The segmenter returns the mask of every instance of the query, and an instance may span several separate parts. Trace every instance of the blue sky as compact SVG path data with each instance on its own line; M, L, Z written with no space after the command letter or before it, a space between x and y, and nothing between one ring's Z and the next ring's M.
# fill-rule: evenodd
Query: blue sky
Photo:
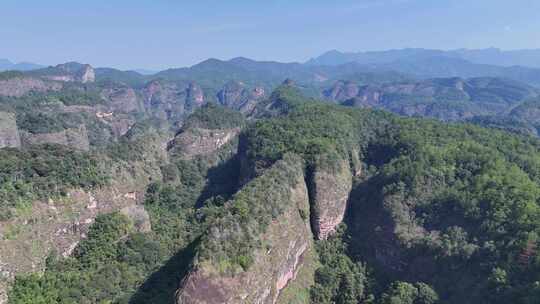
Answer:
M242 56L263 60L292 61L304 61L328 50L359 51L411 47L437 48L441 49L497 47L507 49L540 48L540 1L536 0L318 0L223 0L217 1L147 0L0 0L0 58L7 58L13 61L29 61L46 64L54 64L73 60L99 66L109 66L124 69L136 68L159 69L169 67L188 66L208 58L226 59Z

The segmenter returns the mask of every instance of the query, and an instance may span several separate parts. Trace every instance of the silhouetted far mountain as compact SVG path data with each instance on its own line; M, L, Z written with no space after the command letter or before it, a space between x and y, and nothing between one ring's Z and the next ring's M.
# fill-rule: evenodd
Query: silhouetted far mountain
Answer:
M422 78L447 77L501 77L521 81L536 86L540 85L540 69L536 68L540 65L540 50L514 51L501 51L496 49L476 50L461 50L447 51L423 49L404 49L375 52L343 53L333 50L307 62L306 65L315 66L319 65L334 66L352 62L363 65L375 70L389 70L416 76Z
M401 49L379 51L357 52L340 52L336 50L330 51L308 61L307 64L314 65L337 65L349 62L356 62L362 64L383 64L388 63L409 58L415 58L417 59L442 56L446 57L463 59L475 64L485 64L509 67L510 66L519 66L540 68L540 49L520 50L511 50L505 51L497 48L475 49L460 49L447 51L431 49L411 48Z
M0 59L0 71L14 70L17 71L27 71L39 69L44 67L44 66L33 63L27 62L14 63L9 60L5 59Z

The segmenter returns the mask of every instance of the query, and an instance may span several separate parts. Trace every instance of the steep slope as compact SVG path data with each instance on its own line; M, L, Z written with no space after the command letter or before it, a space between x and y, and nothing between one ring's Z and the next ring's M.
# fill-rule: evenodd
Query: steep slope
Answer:
M264 88L260 87L257 87L251 90L245 86L242 82L238 82L230 81L218 92L217 97L219 103L225 106L239 111L245 113L250 113L262 99L266 97Z
M301 159L287 156L262 175L246 185L227 205L221 217L213 222L208 235L202 240L200 252L191 272L185 278L178 293L177 303L275 303L281 291L296 275L301 265L304 254L312 244L312 238L309 227L309 221L301 214L307 214L309 209L308 195L302 172ZM262 248L256 243L268 244Z
M5 283L10 282L18 275L40 272L45 270L47 259L56 254L64 258L70 256L82 240L86 239L91 225L101 216L113 212L119 212L125 215L132 223L134 231L144 232L151 229L147 211L141 205L146 187L150 181L161 178L160 166L167 162L163 141L167 137L154 130L148 129L138 138L125 137L123 144L125 150L121 157L116 155L114 147L102 154L77 151L57 145L31 146L23 150L0 150L2 161L0 165L0 248L2 279L0 286L0 303L5 295Z
M147 111L153 116L165 120L178 121L185 117L189 113L204 103L205 99L204 95L200 87L196 83L180 84L159 80L153 80L145 85L142 91L144 106Z

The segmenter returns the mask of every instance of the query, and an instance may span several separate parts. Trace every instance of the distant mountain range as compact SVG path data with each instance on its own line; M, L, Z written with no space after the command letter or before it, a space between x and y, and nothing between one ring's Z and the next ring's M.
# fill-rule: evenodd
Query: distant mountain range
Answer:
M419 60L437 57L443 57L466 60L472 63L502 66L506 67L517 66L540 68L540 49L520 50L516 50L504 51L497 48L477 49L464 49L450 50L446 51L442 50L415 48L410 48L406 49L401 49L380 51L358 52L342 52L335 50L330 51L308 61L307 64L312 65L338 65L350 62L355 62L361 64L389 64L403 60Z
M310 66L335 66L350 63L355 63L374 70L384 71L384 70L400 72L422 78L447 77L462 77L466 78L477 77L500 77L525 82L531 85L540 86L540 50L504 51L498 49L468 50L463 49L450 51L423 49L402 49L394 50L370 52L344 53L334 50L306 62Z
M9 60L5 59L0 59L0 71L14 70L21 71L28 71L37 69L44 68L44 66L38 64L27 62L14 63Z
M197 81L206 87L222 86L229 80L241 81L254 85L263 84L269 88L278 85L287 77L301 83L310 84L341 80L362 80L369 83L394 81L408 79L421 79L453 77L469 78L482 77L492 77L505 78L540 87L540 50L527 50L505 51L494 48L474 50L462 49L448 51L428 49L409 49L350 53L332 50L305 63L285 63L269 61L257 61L242 57L227 60L209 59L190 67L168 69L160 72L141 69L125 71L105 67L96 69L96 79L107 79L124 82L133 85L140 85L152 78L161 77L176 81ZM0 59L0 71L12 70L27 71L45 68L42 65L24 62L14 63L6 59Z

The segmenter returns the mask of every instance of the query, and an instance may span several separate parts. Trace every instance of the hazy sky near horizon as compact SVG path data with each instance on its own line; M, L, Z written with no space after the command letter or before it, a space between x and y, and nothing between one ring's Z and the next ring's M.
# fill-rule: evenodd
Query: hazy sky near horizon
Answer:
M77 61L98 66L107 66L125 69L139 68L158 69L191 65L208 58L230 59L239 55L260 60L303 61L332 49L344 51L361 51L413 47L445 49L498 47L504 49L540 48L540 1L536 0L270 0L263 1L250 0L200 0L194 1L172 0L100 0L84 1L62 0L0 0L0 57L16 61L28 61L50 65L68 61Z

